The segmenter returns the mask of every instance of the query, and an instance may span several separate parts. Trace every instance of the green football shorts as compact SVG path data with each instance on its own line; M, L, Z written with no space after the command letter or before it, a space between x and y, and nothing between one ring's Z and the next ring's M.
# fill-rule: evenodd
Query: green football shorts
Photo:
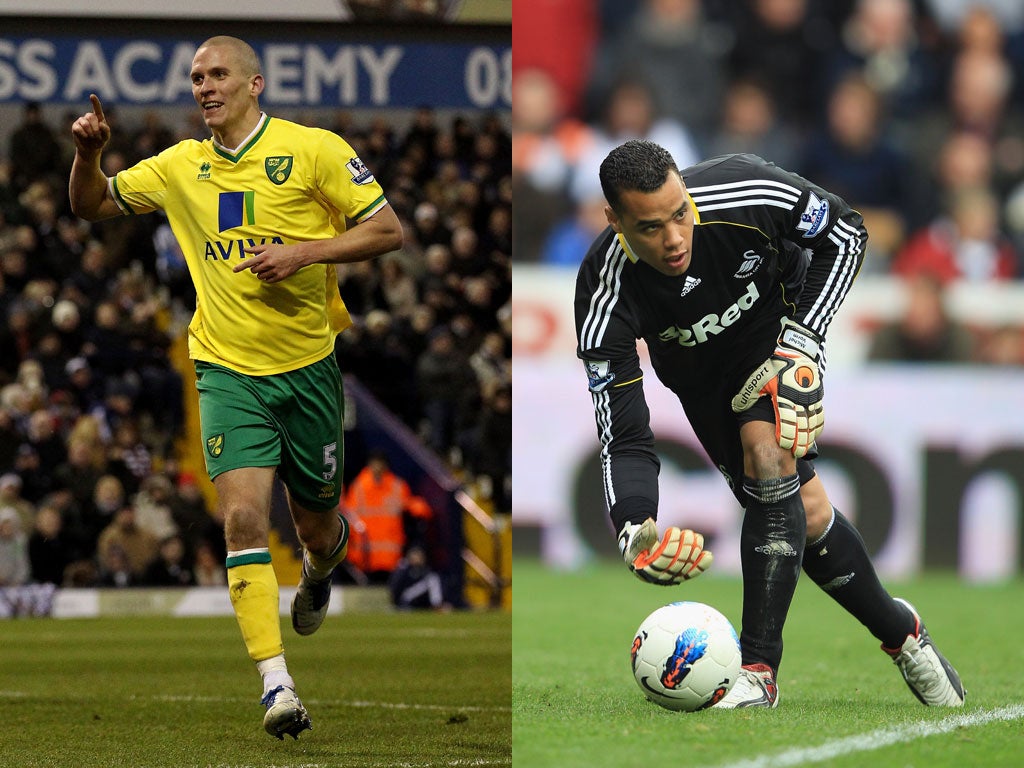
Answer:
M315 511L329 511L338 507L342 487L344 397L341 377L333 355L291 372L264 376L249 376L209 362L195 361L205 462L210 479L230 470L245 467L276 467L292 498L303 507Z

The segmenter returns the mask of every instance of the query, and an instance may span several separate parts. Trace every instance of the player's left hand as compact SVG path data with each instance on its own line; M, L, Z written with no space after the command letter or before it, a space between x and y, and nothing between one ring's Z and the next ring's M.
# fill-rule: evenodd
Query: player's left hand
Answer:
M669 527L660 539L655 521L648 517L643 523L626 523L618 536L619 549L627 565L636 576L645 582L668 586L675 585L701 574L712 564L713 556L709 550L705 550L703 536L691 530Z
M785 317L777 346L772 356L752 373L732 402L732 410L737 413L749 409L763 395L770 396L775 412L777 441L782 448L788 450L797 458L804 456L820 434L824 426L823 385L818 362L820 358L820 339L809 330Z
M295 245L286 245L265 243L251 246L243 250L251 256L243 260L232 269L236 273L247 270L252 271L261 281L271 283L280 281L292 275L302 267L306 265Z

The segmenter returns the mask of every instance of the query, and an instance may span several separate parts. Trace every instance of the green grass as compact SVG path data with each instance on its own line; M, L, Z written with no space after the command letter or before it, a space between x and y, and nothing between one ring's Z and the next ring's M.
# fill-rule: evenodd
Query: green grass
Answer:
M870 633L806 579L801 579L784 635L785 655L780 673L780 707L776 710L672 713L645 700L630 672L629 652L634 631L646 615L660 605L685 598L718 606L738 628L741 602L740 580L710 574L680 587L664 589L641 583L615 562L568 573L547 570L533 561L515 560L516 596L513 611L513 750L515 765L531 768L651 768L655 766L732 766L744 761L760 768L809 765L937 768L1024 766L1022 669L1024 665L1024 582L995 586L969 586L950 576L935 576L888 585L893 594L907 598L920 610L938 647L957 666L969 694L963 710L925 708L918 703ZM869 734L892 727L908 739L876 749L831 749L839 739ZM972 720L945 733L910 739L913 724L937 724L961 713ZM1014 720L978 723L984 713L1015 704ZM795 754L795 749L831 745L823 755ZM872 747L880 741L876 733L868 742Z
M234 618L127 618L87 620L30 619L0 622L0 765L27 768L58 766L118 768L251 767L440 768L444 766L507 766L511 764L511 650L509 613L345 614L331 617L313 637L297 637L287 625L284 636L289 667L315 727L294 740L278 741L263 731L259 676L246 655Z

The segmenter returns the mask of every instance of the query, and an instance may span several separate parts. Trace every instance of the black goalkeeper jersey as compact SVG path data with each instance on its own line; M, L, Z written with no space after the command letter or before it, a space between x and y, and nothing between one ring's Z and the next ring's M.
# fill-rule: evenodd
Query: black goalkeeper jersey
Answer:
M666 276L633 256L625 240L609 227L596 240L583 260L577 279L575 305L578 353L586 368L600 436L606 499L615 523L656 515L658 466L643 388L637 339L644 338L657 377L679 397L685 409L714 397L726 406L748 377L773 351L785 315L824 338L832 318L848 292L860 266L867 237L861 216L835 195L754 155L737 154L713 158L681 172L695 213L690 266L681 277Z

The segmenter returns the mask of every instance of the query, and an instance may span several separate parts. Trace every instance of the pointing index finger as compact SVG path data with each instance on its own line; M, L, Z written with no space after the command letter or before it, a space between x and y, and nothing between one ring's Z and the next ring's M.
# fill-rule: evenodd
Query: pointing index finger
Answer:
M100 122L104 122L105 118L102 106L99 97L95 94L90 94L90 101L91 101L94 113Z

